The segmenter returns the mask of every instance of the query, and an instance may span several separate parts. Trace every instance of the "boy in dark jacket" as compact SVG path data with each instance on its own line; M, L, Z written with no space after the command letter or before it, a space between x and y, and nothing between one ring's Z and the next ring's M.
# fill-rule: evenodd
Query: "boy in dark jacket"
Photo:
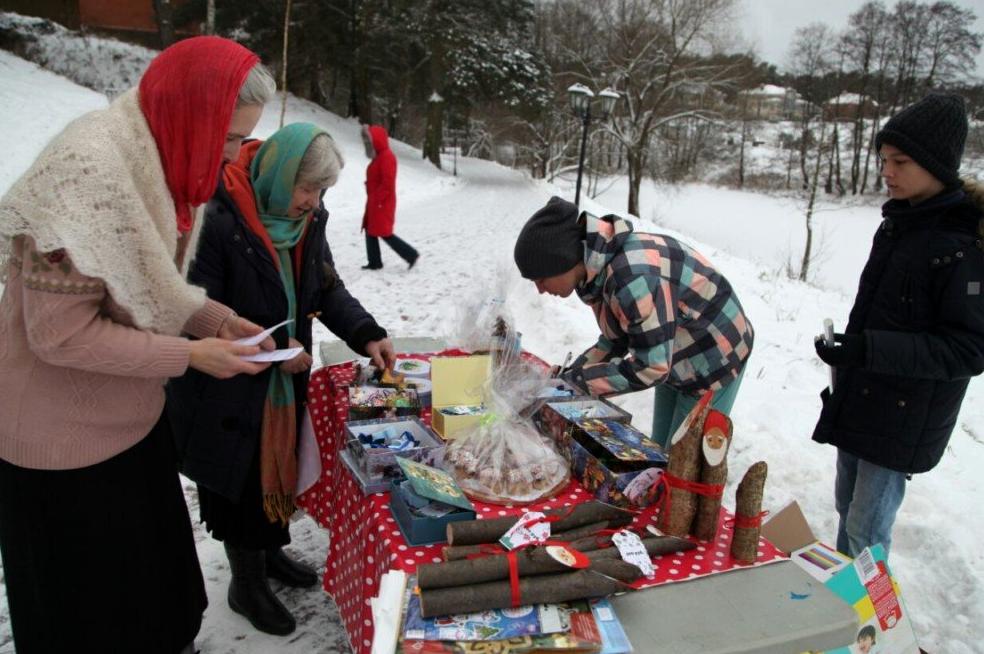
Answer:
M731 410L753 342L753 330L730 284L702 254L670 236L634 232L631 223L614 215L597 218L556 196L527 221L515 244L514 257L522 276L533 281L539 291L567 298L574 291L594 311L601 333L597 343L576 359L565 376L597 397L656 387L652 437L663 447L700 397L710 390L716 391L711 405L725 413Z
M880 542L888 553L896 513L904 496L906 479L937 466L951 434L970 378L984 372L984 253L981 246L981 208L972 200L957 175L967 132L967 121L961 97L934 93L893 116L875 138L890 200L882 206L883 221L875 236L845 333L835 335L835 345L816 340L817 356L836 369L834 393L823 392L823 406L813 439L838 447L835 497L839 520L837 548L854 557L866 547Z

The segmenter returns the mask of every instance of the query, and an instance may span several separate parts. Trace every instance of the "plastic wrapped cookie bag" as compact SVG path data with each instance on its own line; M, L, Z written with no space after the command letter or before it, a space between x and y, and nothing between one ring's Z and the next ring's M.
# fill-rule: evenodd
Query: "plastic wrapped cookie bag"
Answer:
M537 431L523 413L542 390L549 377L545 368L522 357L517 336L503 316L497 316L492 322L491 334L486 336L486 349L492 354L491 371L485 386L486 414L476 426L464 432L447 446L445 464L466 494L481 501L502 504L522 504L536 502L556 494L568 484L570 476L568 464L551 442Z

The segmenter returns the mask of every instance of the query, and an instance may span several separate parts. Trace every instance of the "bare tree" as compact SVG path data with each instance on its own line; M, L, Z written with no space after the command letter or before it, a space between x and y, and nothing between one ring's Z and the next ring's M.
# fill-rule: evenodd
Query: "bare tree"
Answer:
M833 69L834 52L832 46L835 41L832 31L827 24L816 22L796 30L789 57L790 69L792 73L802 80L799 89L806 103L800 118L800 165L804 189L808 188L810 176L807 171L808 148L812 140L811 125L812 121L822 114L822 104L824 99L823 77Z
M927 6L914 0L900 0L895 6L891 20L893 28L892 44L895 49L893 59L895 66L895 93L889 113L894 113L896 108L907 105L915 99L920 76L925 64L924 52L926 47L929 31L930 13Z
M207 35L215 35L215 0L206 0L206 17L204 27L204 33Z
M928 10L928 33L926 41L926 56L928 60L923 87L926 92L938 85L950 83L959 78L971 76L976 66L975 59L982 47L982 34L970 31L969 26L974 24L977 17L973 10L961 8L949 1L941 1L931 5Z
M661 127L689 117L712 118L712 111L688 106L684 99L684 89L695 84L711 87L726 87L735 82L735 71L732 66L710 62L704 55L711 54L716 28L730 16L735 4L734 0L594 0L592 5L599 30L594 43L601 49L593 59L590 52L580 55L579 73L594 87L613 86L623 95L615 118L607 128L624 149L629 181L627 208L629 213L639 215L639 192L642 179L651 166L653 140ZM567 47L581 47L582 43L572 44Z
M867 142L865 131L865 105L868 99L874 68L878 63L879 47L883 44L888 32L888 16L883 3L879 0L873 0L866 3L849 17L848 23L849 27L842 37L841 46L848 66L858 73L859 77L857 113L854 118L851 146L851 194L858 194L861 178L861 153Z
M813 255L813 219L815 212L816 200L819 183L819 176L823 155L826 123L821 118L820 133L817 143L813 169L808 188L808 198L805 217L806 238L799 273L799 280L806 282Z
M285 117L288 91L287 90L288 58L288 49L292 0L286 0L284 19L283 42L283 48L281 74L282 103L279 126L283 128Z

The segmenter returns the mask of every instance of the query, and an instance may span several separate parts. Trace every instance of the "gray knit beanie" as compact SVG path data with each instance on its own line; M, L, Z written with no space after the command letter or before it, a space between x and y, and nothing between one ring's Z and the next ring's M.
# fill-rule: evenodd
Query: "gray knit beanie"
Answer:
M514 258L521 274L524 278L536 280L554 276L567 272L583 260L583 233L577 219L579 214L577 206L570 202L554 196L526 222L517 239L514 251Z
M875 144L878 150L884 142L897 147L949 188L959 184L958 172L968 129L968 124L962 96L950 94L932 93L895 114L876 135Z

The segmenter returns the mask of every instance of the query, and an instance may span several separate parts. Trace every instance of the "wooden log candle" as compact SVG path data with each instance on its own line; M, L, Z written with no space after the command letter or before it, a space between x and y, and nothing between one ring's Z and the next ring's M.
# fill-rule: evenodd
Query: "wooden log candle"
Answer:
M593 501L576 505L572 510L564 509L543 511L547 515L565 515L559 520L551 524L551 533L560 533L587 525L605 522L608 528L617 528L630 524L634 517L633 513L599 502ZM486 543L494 543L517 522L519 516L508 516L502 518L455 522L447 524L448 545L453 547Z
M699 480L703 425L708 412L712 393L706 393L671 439L666 474L682 482L695 482ZM675 487L671 481L668 487L669 496L660 512L658 525L660 530L666 534L683 537L690 533L697 507L697 496L689 490Z
M558 574L533 576L519 579L518 588L519 603L523 605L560 602L601 597L628 590L628 586L617 580L586 569ZM496 581L463 586L422 590L420 595L421 615L426 618L445 615L476 612L491 609L511 608L514 604L512 588L509 581Z
M509 564L506 556L499 554L445 562L419 565L417 569L417 585L422 589L427 589L460 586L509 578ZM545 547L538 546L519 550L516 554L517 570L520 577L563 572L571 569L549 555ZM617 547L607 547L583 552L589 560L591 569L627 582L634 581L639 575L634 576L622 566L611 564L612 560L622 563ZM669 536L643 538L642 542L650 557L693 549L697 546L690 541ZM637 566L627 563L638 572Z
M763 460L752 465L745 474L736 491L736 508L735 525L731 548L732 558L742 563L751 563L756 560L761 529L761 515L765 481L767 476L767 464Z
M709 411L703 427L702 458L700 482L709 485L718 485L722 487L726 484L728 475L727 454L732 438L733 429L731 420L721 412L713 409ZM697 539L708 541L716 536L722 500L722 495L713 496L701 495L698 499L697 512L692 532Z

